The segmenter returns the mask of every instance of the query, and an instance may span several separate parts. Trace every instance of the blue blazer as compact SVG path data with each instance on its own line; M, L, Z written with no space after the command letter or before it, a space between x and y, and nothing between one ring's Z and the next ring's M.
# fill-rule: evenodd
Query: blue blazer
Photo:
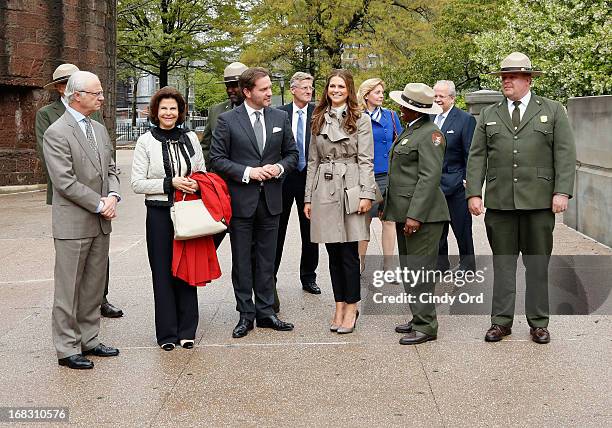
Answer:
M475 118L470 114L454 106L450 110L441 130L446 140L446 150L443 163L443 167L440 186L445 195L449 196L455 193L464 191L463 181L466 176L466 168L470 147L476 124ZM431 115L432 122L437 115Z
M403 131L399 118L396 112L382 108L382 112L380 122L371 121L373 134L374 146L374 173L376 174L388 172L388 155L393 143L394 139L398 137ZM395 122L395 132L394 129L393 122Z

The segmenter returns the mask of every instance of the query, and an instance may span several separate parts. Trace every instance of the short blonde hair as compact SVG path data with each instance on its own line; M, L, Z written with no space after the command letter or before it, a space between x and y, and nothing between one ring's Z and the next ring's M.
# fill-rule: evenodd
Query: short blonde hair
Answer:
M359 104L363 111L367 109L367 103L365 97L373 90L378 86L381 85L384 91L385 88L385 84L383 80L379 78L371 78L364 81L359 87L357 96Z

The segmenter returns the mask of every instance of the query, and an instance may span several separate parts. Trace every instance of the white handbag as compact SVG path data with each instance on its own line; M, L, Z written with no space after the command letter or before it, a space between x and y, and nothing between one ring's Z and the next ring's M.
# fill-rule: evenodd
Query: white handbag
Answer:
M227 227L223 220L217 221L213 218L200 198L193 200L185 201L185 193L182 200L176 201L170 210L171 218L174 225L174 240L186 240L200 237L213 235L225 231Z

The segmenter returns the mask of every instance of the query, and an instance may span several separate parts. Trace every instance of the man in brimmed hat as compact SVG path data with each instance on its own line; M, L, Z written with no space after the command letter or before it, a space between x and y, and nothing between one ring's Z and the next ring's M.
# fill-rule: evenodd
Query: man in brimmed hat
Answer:
M244 99L239 87L239 77L248 67L240 62L233 62L224 68L224 80L216 83L224 83L226 87L226 92L229 100L211 106L208 110L208 116L201 143L206 165L209 169L210 161L210 148L212 141L212 137L219 115L236 107L242 104Z
M547 329L549 318L548 295L548 262L552 251L555 214L564 212L573 191L576 159L576 150L566 111L559 102L535 95L531 91L532 77L542 74L532 68L530 59L522 53L514 52L502 61L500 70L492 73L500 76L505 100L488 107L481 112L473 139L468 160L466 192L470 212L474 215L483 214L482 187L486 176L486 208L485 222L488 239L493 253L494 280L491 319L492 325L485 335L485 341L498 341L511 333L514 314L516 287L516 265L519 252L523 254L523 262L526 268L525 311L532 339L535 343L548 343L551 337Z
M65 112L68 104L64 98L64 94L68 80L73 73L80 70L77 66L69 63L65 63L57 67L52 76L53 80L45 85L44 88L50 91L57 91L59 98L50 104L39 109L36 114L35 129L37 144L37 150L42 163L43 168L47 183L47 197L46 201L47 205L52 205L53 193L53 187L49 177L46 162L43 153L43 138L44 134L51 124L58 120ZM110 318L117 318L123 316L123 311L108 302L107 298L108 290L108 275L107 273L106 285L104 293L103 302L100 307L102 316ZM103 117L98 110L90 114L90 118L104 125Z
M446 143L443 135L438 127L431 121L429 115L441 114L442 108L434 102L434 90L423 83L408 83L403 91L392 91L389 96L401 106L402 118L408 125L392 146L389 156L389 178L382 217L385 221L395 221L401 270L422 271L427 272L435 269L440 239L444 226L450 220L446 199L440 187L440 182ZM413 283L404 282L405 291L410 297L410 308L413 316L412 321L396 326L396 332L407 334L400 339L400 344L407 345L417 344L436 339L438 326L435 305L428 297L434 294L435 282L424 278Z

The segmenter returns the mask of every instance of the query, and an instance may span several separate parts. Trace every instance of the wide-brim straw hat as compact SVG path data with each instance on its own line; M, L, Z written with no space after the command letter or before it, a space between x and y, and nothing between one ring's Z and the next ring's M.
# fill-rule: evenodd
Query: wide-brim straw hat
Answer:
M534 76L538 76L542 74L542 71L537 70L533 70L531 60L526 55L520 52L513 52L505 58L501 63L500 70L488 73L494 75L501 75L511 73L521 73L528 74Z
M395 102L405 107L418 112L429 114L439 114L443 112L442 108L438 104L434 103L434 90L426 84L420 83L408 83L405 87L403 91L391 91L390 96Z
M44 86L45 89L51 89L55 84L60 83L67 82L72 74L77 71L79 71L79 69L76 65L68 63L64 63L57 67L52 76L53 80Z
M223 83L238 82L240 75L249 68L246 65L240 62L233 62L227 66L224 70L224 80L216 83Z

